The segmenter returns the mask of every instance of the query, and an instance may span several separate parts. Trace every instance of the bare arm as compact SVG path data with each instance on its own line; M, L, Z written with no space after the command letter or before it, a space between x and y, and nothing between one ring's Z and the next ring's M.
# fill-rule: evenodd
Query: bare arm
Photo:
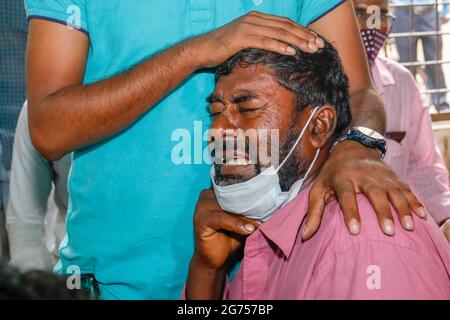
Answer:
M34 144L43 155L52 160L59 158L64 154L72 150L103 139L121 130L134 121L147 110L148 106L154 104L196 69L191 54L187 49L185 44L180 44L141 64L129 71L112 78L89 85L82 85L88 50L89 40L85 34L54 23L40 20L31 20L28 49L28 89L30 132Z
M196 70L202 67L214 67L242 49L250 47L264 49L288 55L295 54L287 43L292 43L303 50L311 52L315 51L321 44L312 32L283 18L252 12L216 30L199 37L189 39L166 50L123 73L108 79L87 85L82 84L89 46L89 37L82 33L52 22L33 19L30 24L27 58L30 133L34 145L47 159L56 160L66 153L102 140L124 129L160 100Z
M190 263L188 277L186 283L185 296L186 300L221 300L223 297L226 284L226 271L224 268L217 270L207 268L193 256Z
M322 18L310 25L310 27L318 32L335 45L339 52L345 70L349 78L350 84L350 92L353 120L352 126L362 126L371 128L383 134L386 128L386 117L383 102L378 96L371 79L367 60L356 19L354 15L352 1L346 1L346 2Z

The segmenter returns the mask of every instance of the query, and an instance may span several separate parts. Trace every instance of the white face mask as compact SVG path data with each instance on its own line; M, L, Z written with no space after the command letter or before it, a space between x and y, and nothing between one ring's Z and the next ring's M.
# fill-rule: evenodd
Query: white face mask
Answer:
M276 170L273 165L260 174L244 182L226 186L217 185L215 181L215 170L213 165L210 172L214 190L218 202L222 209L228 212L241 215L254 220L266 221L288 201L289 197L289 192L282 192L279 180L278 172L292 154L304 135L318 108L317 106L312 112L307 122L289 153ZM310 165L304 177L295 183L296 195L297 195L318 158L321 149L318 149L314 159Z

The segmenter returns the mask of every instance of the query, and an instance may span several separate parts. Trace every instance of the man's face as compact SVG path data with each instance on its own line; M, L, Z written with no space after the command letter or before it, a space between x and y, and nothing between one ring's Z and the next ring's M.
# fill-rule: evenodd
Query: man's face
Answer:
M367 28L367 20L371 13L367 13L367 8L374 5L380 7L381 19L381 27L380 31L387 33L390 27L389 22L386 18L386 14L389 13L389 0L352 0L358 17L358 23L361 30Z
M272 72L267 66L259 64L246 67L236 67L231 74L221 77L218 81L214 92L209 99L212 118L212 128L224 139L224 147L227 141L233 143L235 153L232 157L232 161L216 164L216 182L227 185L245 181L260 173L263 169L268 167L272 164L261 164L260 162L249 164L249 148L255 148L260 139L256 136L248 138L245 154L238 153L235 145L238 129L245 131L252 129L266 129L268 133L268 138L270 142L270 133L272 129L278 130L281 153L280 160L283 155L283 149L289 141L290 132L297 122L296 101L294 93L278 84ZM236 163L236 159L241 161L244 157L248 162ZM269 150L262 150L269 154ZM272 147L268 144L266 148ZM275 146L278 153L279 148Z

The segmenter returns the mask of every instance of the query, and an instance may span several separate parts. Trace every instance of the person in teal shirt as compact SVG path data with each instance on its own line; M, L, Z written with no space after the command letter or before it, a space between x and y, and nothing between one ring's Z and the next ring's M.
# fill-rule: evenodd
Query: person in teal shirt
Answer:
M383 105L373 89L351 4L340 0L233 0L225 1L203 0L130 1L44 0L24 0L29 21L28 68L28 91L30 132L33 143L46 158L54 160L73 150L73 162L68 182L69 200L67 219L67 236L60 248L61 260L55 270L60 273L94 274L103 299L175 299L179 297L187 275L189 260L193 250L192 222L195 204L200 190L210 187L208 164L197 157L199 146L195 144L194 137L209 127L210 119L205 99L214 89L214 75L206 69L214 67L245 47L256 47L293 55L289 42L305 51L314 52L324 44L315 33L301 26L308 26L335 43L339 50L352 86L355 126L366 126L383 133L385 126ZM396 206L421 208L414 197L382 163L378 152L353 141L343 141L332 154L329 168L323 171L311 197L311 214L304 238L310 238L319 225L321 210L328 195L337 195L344 203L345 218L352 233L359 233L359 215L351 200L357 190L366 191L367 181L376 181L375 187L391 194ZM179 140L173 133L180 129L188 130L192 139L192 152L182 164L173 160L173 151ZM382 198L372 203L381 209L388 203ZM390 219L379 209L380 221ZM348 185L354 186L353 193L349 193ZM380 174L389 178L380 180Z

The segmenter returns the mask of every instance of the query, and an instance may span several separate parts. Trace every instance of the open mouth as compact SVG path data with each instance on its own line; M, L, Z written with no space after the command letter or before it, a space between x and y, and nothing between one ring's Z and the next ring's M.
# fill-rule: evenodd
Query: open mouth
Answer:
M226 166L246 166L252 163L246 158L248 157L241 158L243 157L234 157L230 159L223 159L223 164Z
M218 168L219 170L220 175L224 177L235 176L243 176L241 177L254 176L256 172L256 170L255 165L241 164L225 164L223 165L219 165L215 168Z

